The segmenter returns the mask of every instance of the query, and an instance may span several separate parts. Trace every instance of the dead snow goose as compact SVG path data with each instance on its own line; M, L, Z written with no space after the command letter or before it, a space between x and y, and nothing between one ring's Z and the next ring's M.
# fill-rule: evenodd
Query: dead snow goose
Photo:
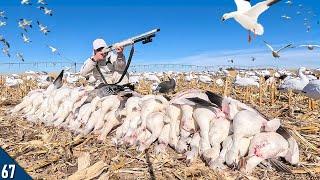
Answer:
M154 112L149 115L147 119L147 124L146 124L147 129L151 132L151 136L147 139L145 140L147 141L140 142L140 145L138 149L141 153L142 152L150 146L153 142L157 140L157 139L160 135L162 131L162 129L164 125L164 120L165 116L163 113L159 112Z
M254 168L261 162L266 159L280 157L285 157L288 151L289 146L287 141L279 134L275 132L263 132L265 133L260 133L255 135L251 141L249 149L248 158L245 166L243 170L243 171L247 173L251 173Z

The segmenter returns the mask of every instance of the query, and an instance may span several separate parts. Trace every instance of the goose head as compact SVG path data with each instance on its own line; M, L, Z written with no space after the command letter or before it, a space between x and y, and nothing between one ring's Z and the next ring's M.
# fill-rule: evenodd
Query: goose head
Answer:
M305 72L306 70L306 68L304 67L300 67L298 71L301 72Z
M231 19L229 18L233 18L234 15L231 13L226 13L222 16L221 21L224 22L226 20Z

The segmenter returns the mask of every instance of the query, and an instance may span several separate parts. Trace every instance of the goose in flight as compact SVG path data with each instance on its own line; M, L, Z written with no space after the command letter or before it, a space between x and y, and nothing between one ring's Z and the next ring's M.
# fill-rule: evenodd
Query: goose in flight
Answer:
M18 22L18 27L22 28L23 29L27 32L26 27L28 27L28 25L31 29L32 27L31 23L32 25L32 20L20 19Z
M292 1L289 0L285 2L286 4L291 5L293 4Z
M4 21L0 21L0 27L7 25L6 24L6 22Z
M31 4L30 0L21 0L21 4L24 5L31 5Z
M52 47L54 46L47 45L48 49L49 47L51 51L53 54L61 55L60 54L57 49L58 48Z
M292 44L289 44L277 50L274 50L272 46L270 45L265 41L264 42L268 48L272 51L272 54L274 58L278 58L281 56L279 54L281 50L291 47L292 47Z
M46 0L38 0L37 4L38 3L39 4L46 5L48 4L44 1Z
M22 53L17 53L16 55L18 59L22 61L23 62L24 62L24 58Z
M5 11L0 11L0 17L5 18L3 19L8 19L5 14Z
M32 42L29 37L28 37L23 33L21 33L22 39L23 37L23 41L24 43L28 43Z
M10 45L6 39L1 35L0 36L0 42L2 42L4 46L7 46L5 47L10 48Z
M48 7L39 6L38 8L41 10L43 10L45 15L49 15L52 16L53 14L52 15L52 10L47 8Z
M280 16L284 19L289 20L291 19L291 17L286 15L284 15Z
M298 47L307 47L309 51L310 50L314 50L314 48L320 48L320 45L317 45L309 44L307 45L301 45Z
M7 47L3 47L2 50L3 54L9 57L10 59L11 56L9 52L9 48Z
M263 35L264 31L264 27L260 24L256 21L258 21L258 17L271 6L276 3L280 1L281 0L267 0L260 2L253 6L251 6L250 1L251 0L234 0L237 6L237 11L234 11L229 13L225 13L222 18L222 22L228 19L233 18L243 27L248 30L249 34L248 35L248 41L251 42L251 38L250 31L254 33L254 35Z
M46 35L49 33L47 32L51 32L50 31L47 26L46 26L42 24L38 21L37 22L37 23L40 29L40 31Z

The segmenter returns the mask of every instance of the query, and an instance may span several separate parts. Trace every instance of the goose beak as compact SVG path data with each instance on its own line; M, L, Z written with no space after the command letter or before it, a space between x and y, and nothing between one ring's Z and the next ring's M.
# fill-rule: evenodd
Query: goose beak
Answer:
M224 22L225 20L224 16L223 18L222 16L221 21Z

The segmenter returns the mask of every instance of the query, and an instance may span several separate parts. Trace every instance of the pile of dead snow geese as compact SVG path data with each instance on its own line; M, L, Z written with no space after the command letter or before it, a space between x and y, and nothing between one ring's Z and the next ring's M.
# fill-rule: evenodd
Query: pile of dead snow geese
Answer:
M297 142L291 137L286 129L282 127L279 119L268 119L256 110L230 97L222 97L209 91L189 90L178 93L169 101L161 95L146 95L142 96L132 91L121 94L104 96L92 87L83 87L71 88L62 84L62 72L55 81L46 90L32 90L21 102L10 111L14 114L22 114L28 121L41 122L48 126L62 127L70 130L77 134L86 135L90 133L99 134L99 140L104 140L111 131L116 131L111 141L117 146L135 146L139 152L147 149L154 143L154 149L156 153L165 153L168 147L173 148L177 153L184 154L187 162L192 163L196 158L201 157L205 163L213 169L223 169L227 167L237 167L245 173L251 173L258 164L266 160L275 164L278 169L290 171L285 164L277 160L281 157L293 165L299 163L299 151Z

